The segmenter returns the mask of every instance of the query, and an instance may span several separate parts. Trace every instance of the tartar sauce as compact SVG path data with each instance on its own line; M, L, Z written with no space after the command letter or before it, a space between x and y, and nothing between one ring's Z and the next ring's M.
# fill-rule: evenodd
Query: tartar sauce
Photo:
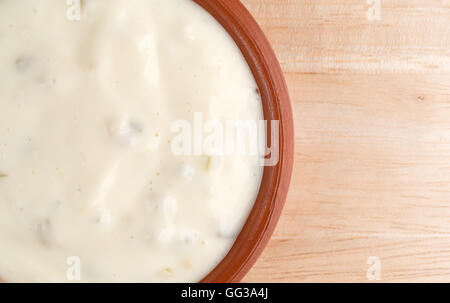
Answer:
M253 205L260 186L262 171L258 157L253 155L218 156L204 155L176 155L171 141L178 135L171 128L175 120L185 120L193 123L195 113L202 113L204 120L259 120L263 118L261 101L255 81L238 47L216 20L191 0L81 0L81 18L69 18L70 3L60 0L0 0L0 279L12 282L195 282L203 278L228 252L240 231Z

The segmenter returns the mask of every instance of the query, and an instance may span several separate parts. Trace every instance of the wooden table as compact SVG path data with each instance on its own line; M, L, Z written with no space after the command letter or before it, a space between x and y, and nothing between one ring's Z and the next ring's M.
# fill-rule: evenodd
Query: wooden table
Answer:
M296 135L295 167L289 197L276 233L254 268L245 278L245 282L309 282L320 281L339 282L396 281L450 281L450 0L382 0L378 11L377 0L242 0L258 21L272 43L284 70L292 98Z

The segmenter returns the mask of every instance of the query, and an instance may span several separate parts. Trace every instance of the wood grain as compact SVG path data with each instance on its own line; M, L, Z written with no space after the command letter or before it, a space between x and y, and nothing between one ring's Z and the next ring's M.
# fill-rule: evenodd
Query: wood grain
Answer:
M450 0L382 0L380 20L369 21L366 14L370 6L363 0L241 0L255 17L272 43L285 73L293 104L296 136L296 145L294 175L287 203L276 232L262 256L244 281L249 282L367 282L368 258L375 255L381 260L381 282L432 281L450 282Z

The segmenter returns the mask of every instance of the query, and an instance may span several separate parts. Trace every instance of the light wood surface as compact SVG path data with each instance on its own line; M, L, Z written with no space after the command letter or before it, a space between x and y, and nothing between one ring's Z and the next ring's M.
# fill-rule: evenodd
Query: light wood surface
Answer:
M241 0L255 17L272 43L285 73L291 95L295 119L296 143L294 174L286 207L272 240L255 266L243 281L250 282L370 282L367 272L371 265L366 263L370 257L380 258L381 282L433 281L450 282L450 0L381 0L380 21L367 16L367 11L373 12L375 0Z

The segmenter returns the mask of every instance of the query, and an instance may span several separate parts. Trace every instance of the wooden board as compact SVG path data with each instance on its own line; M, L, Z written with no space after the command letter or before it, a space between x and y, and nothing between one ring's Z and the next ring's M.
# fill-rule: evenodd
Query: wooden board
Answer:
M258 21L272 43L284 70L291 95L295 119L296 143L294 174L287 203L276 232L262 256L244 281L249 282L371 282L379 278L382 282L431 281L450 282L450 0L380 0L380 10L376 7L378 0L242 0Z

